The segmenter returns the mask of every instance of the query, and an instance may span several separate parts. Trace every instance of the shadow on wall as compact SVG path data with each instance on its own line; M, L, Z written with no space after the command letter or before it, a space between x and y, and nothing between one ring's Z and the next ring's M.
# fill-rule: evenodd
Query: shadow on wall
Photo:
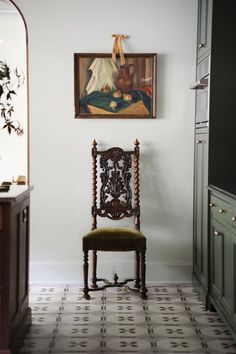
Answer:
M167 171L163 171L163 165L160 164L157 150L152 147L150 143L143 143L143 148L141 152L140 181L141 186L140 190L141 222L141 229L146 235L148 239L148 251L150 260L181 261L191 259L191 235L189 235L189 241L186 242L187 233L186 228L186 219L183 219L183 206L181 206L184 202L169 194L174 191L174 187L170 189L171 178L168 178ZM187 218L189 213L185 213Z
M165 227L168 219L169 219L169 207L166 203L165 192L165 184L163 179L161 175L161 168L158 162L158 156L156 151L152 148L151 144L147 143L143 143L141 154L140 178L141 190L141 203L142 225L152 229L156 230L160 227Z

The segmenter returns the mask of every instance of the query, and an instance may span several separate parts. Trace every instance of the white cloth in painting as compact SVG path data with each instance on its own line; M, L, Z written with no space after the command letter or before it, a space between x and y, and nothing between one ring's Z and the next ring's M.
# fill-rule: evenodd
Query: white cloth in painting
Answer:
M118 70L115 63L114 63L112 59L106 58L96 58L92 63L88 69L92 71L92 75L91 78L88 83L86 88L87 94L89 94L94 91L101 91L102 88L106 86L110 88L111 90L116 88L114 82L117 77L118 74Z

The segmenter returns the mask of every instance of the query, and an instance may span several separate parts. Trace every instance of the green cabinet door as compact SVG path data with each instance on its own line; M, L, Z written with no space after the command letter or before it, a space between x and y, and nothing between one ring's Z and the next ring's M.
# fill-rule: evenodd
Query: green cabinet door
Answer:
M233 263L232 242L232 235L231 230L228 226L223 229L224 230L224 234L223 265L223 287L222 300L222 305L229 318L232 318L234 309L234 305L233 276L234 272L232 268Z
M234 328L236 328L236 233L235 231L232 235L232 246L231 250L232 254L232 268L231 272L232 276L232 283L231 285L232 291L233 307L232 320Z
M235 273L233 264L234 262L234 252L233 241L234 237L232 233L232 229L230 219L230 201L226 198L222 199L213 195L211 198L211 231L210 235L211 239L211 275L210 279L211 289L211 295L218 303L222 308L225 314L228 318L232 318L234 310L234 275Z
M211 281L210 279L211 285L211 295L220 302L222 297L223 291L223 275L224 253L224 242L225 236L222 225L215 220L213 218L211 221L210 244L211 242Z
M198 48L198 63L204 59L204 58L210 54L211 44L211 39L212 17L212 11L213 1L211 0L199 0L198 5L198 38L197 42Z
M196 130L195 147L195 164L194 168L195 172L194 187L194 217L193 234L194 238L193 241L194 245L193 262L193 271L194 275L198 280L206 293L207 292L208 284L208 132L205 128Z

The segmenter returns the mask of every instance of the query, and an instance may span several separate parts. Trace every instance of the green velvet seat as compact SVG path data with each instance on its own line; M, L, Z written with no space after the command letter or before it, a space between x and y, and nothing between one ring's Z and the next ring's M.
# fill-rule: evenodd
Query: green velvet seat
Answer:
M145 299L147 291L145 282L146 272L146 238L140 230L139 179L139 143L136 139L135 146L133 150L126 151L118 147L114 147L107 150L99 151L95 140L94 139L92 150L92 165L93 174L92 181L93 187L92 210L92 230L85 234L82 238L82 244L84 255L84 263L83 267L84 273L84 298L90 299L89 292L101 290L113 286L128 286L128 282L134 281L134 285L131 289L140 293L141 297ZM135 251L135 278L118 281L119 277L115 272L114 277L114 282L110 282L102 278L97 278L97 251L126 252L131 251ZM110 219L114 221L119 221L125 218L134 219L133 227L97 227L97 217ZM93 252L92 273L92 283L90 287L88 284L88 272L89 262L88 262L89 251ZM98 286L97 282L104 281L104 286ZM101 178L98 184L98 177Z
M102 251L142 251L146 250L146 239L144 235L140 231L133 228L123 227L116 228L107 227L102 228L98 228L91 231L84 235L83 240L83 249Z

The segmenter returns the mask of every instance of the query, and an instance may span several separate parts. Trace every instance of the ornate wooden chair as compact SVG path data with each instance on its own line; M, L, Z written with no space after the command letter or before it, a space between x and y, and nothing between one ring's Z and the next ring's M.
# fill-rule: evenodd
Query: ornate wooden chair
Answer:
M134 150L130 151L125 151L117 146L104 151L98 151L96 142L94 139L92 148L93 170L93 193L92 216L92 231L83 236L84 268L84 298L90 299L89 292L92 291L102 290L107 287L116 286L122 286L134 280L134 286L132 290L139 291L142 298L146 298L147 289L145 283L146 263L145 265L146 242L146 238L140 231L140 216L139 193L139 143L136 139ZM97 278L97 251L135 251L136 266L135 267L135 278L118 282L118 277L116 273L114 276L114 282L109 282L105 279ZM120 220L126 217L134 217L134 227L97 227L97 216L104 217L114 220ZM93 250L92 287L88 287L88 251ZM100 170L101 168L99 190L98 192L97 169L97 158L100 157ZM98 287L97 281L103 281L104 285ZM132 173L134 170L133 179L133 189L131 185ZM99 196L99 207L97 202Z

